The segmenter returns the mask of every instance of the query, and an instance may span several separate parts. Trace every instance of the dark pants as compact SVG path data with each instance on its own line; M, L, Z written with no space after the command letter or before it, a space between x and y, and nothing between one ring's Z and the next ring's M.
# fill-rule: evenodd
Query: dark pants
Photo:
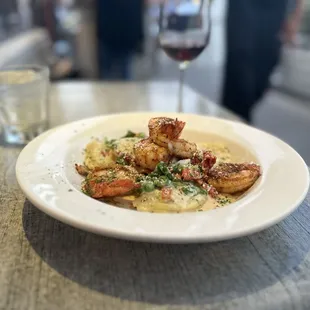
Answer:
M120 80L127 81L131 79L131 74L130 69L132 56L130 51L120 51L120 50L107 47L102 44L99 49L99 70L100 78L106 80Z
M279 60L281 48L280 33L284 20L286 12L286 7L285 0L230 0L228 9L226 43L227 41L227 51L222 99L222 104L242 117L246 120L250 122L252 108L263 95L268 88L270 77Z

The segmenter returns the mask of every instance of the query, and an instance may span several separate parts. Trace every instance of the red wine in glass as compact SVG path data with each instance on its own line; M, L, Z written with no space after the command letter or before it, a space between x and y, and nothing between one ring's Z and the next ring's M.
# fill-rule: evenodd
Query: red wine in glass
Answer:
M166 55L179 63L180 76L179 81L178 111L183 111L183 95L184 73L189 63L198 57L209 43L211 32L211 0L178 0L177 3L167 0L161 2L159 13L159 44L166 54Z
M184 43L180 42L181 43L167 43L161 44L162 49L163 49L168 56L173 59L180 62L191 61L198 57L207 45L207 42L203 43L188 42Z

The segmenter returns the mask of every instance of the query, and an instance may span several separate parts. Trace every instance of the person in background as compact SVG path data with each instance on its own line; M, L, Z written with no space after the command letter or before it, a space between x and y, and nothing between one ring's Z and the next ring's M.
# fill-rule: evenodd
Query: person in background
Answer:
M131 61L135 52L142 50L144 38L144 27L143 23L144 7L144 0L97 0L97 27L98 49L100 78L110 80L131 80Z
M283 43L293 44L296 35L299 28L302 15L303 0L230 0L228 3L227 22L226 26L227 32L226 36L227 50L224 81L222 97L222 104L242 117L249 122L251 122L251 112L256 103L262 98L269 85L269 79L280 58L281 52L281 47Z

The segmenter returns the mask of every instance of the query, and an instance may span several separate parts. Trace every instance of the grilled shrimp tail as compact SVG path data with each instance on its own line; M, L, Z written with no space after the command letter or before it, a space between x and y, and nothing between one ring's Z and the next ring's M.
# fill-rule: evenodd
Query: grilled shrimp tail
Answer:
M185 122L170 118L164 117L158 117L156 118L151 118L148 125L149 129L149 135L152 141L158 145L167 148L168 144L171 140L175 140L179 138L183 129L185 125Z
M90 196L94 198L100 198L120 196L128 195L129 194L138 187L138 186L135 180L139 173L133 168L128 166L129 167L119 167L97 171L89 174L88 175L83 184L83 190Z

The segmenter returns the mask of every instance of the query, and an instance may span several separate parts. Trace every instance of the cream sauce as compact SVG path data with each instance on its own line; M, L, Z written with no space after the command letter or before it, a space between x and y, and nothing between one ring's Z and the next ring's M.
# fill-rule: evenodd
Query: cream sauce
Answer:
M208 211L213 209L220 208L224 207L238 200L242 197L242 192L241 194L235 195L225 195L219 194L217 198L216 199L209 196L208 199L204 205L197 211Z
M255 157L249 151L242 147L231 142L226 141L222 138L218 138L217 136L210 135L207 140L205 135L201 136L201 137L195 133L198 148L202 150L208 150L212 152L217 158L217 164L224 162L235 162L235 163L247 161L255 161ZM196 210L199 211L207 211L218 208L221 208L240 199L244 193L241 193L237 195L226 195L219 194L217 198L215 199L209 196L205 203L201 207ZM105 199L104 201L115 206L128 209L134 209L133 203L138 197L132 196L117 197L110 199ZM194 210L186 210L182 208L181 212L189 212ZM189 141L194 140L188 138ZM201 141L209 141L207 142L199 142ZM151 210L145 210L151 212Z
M201 207L196 210L199 211L207 211L215 209L224 207L240 199L243 195L243 193L241 193L237 195L225 195L219 194L217 198L218 199L215 199L209 196L207 200ZM132 196L117 197L109 199L105 199L104 201L115 206L123 208L135 210L134 205L133 207L133 202L136 198L137 197L130 195ZM223 200L227 200L228 198L229 202L225 203L221 203L220 201ZM183 209L182 212L193 212L193 210L189 210L187 211ZM167 211L167 213L169 212L171 211Z

